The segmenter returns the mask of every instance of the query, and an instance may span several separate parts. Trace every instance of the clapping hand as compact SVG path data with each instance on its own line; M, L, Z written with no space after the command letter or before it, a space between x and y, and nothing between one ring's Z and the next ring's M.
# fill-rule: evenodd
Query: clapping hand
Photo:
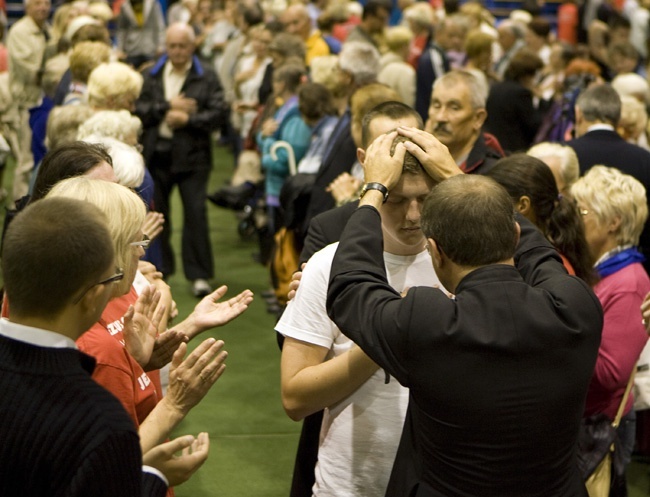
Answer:
M134 306L130 306L123 318L124 322L123 334L126 348L131 355L143 368L149 363L157 334L159 324L165 312L165 306L158 306L160 298L160 292L152 285L146 287L138 298Z
M176 486L181 484L188 480L191 476L207 459L209 451L209 438L207 433L200 433L196 439L191 435L182 436L168 442L159 445L146 452L143 456L143 464L157 469L163 473L169 482L169 486ZM178 452L182 453L179 455L174 455Z
M225 294L227 290L227 286L223 285L210 294L203 298L196 306L194 310L183 323L179 324L176 328L185 333L190 339L199 333L212 328L225 325L237 317L245 311L253 299L253 294L250 290L246 290L224 302L218 302Z
M183 359L187 350L186 344L181 344L174 354L171 364L167 394L162 400L184 417L207 393L224 371L226 367L224 363L228 355L226 351L222 351L225 342L210 338L203 341L187 358Z

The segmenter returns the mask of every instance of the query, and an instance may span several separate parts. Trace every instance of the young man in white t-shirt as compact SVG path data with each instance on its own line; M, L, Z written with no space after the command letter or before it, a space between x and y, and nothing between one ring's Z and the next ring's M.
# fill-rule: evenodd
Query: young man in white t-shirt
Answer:
M282 398L285 409L292 419L297 420L325 408L319 446L316 480L313 490L314 496L359 497L384 496L401 433L408 400L408 391L387 375L341 332L327 316L325 305L330 268L337 244L332 244L314 255L305 268L298 291L277 325L276 330L285 336L282 358ZM425 240L419 225L422 203L435 183L411 155L405 161L405 169L397 186L391 191L382 207L382 224L384 239L384 258L390 284L400 293L412 286L434 285L438 280L425 249ZM380 113L373 116L372 111L364 122L367 142L400 126L418 126L417 118L412 115L394 119ZM363 164L364 152L359 149L359 160Z

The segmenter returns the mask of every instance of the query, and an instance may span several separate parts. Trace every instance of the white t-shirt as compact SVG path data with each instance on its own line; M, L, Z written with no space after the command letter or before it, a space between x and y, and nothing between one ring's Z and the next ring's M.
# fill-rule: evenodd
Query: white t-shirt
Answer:
M379 497L384 496L400 439L408 401L408 390L391 377L389 383L385 383L386 376L384 370L379 370L350 396L324 410L313 494L318 497ZM338 245L334 243L313 255L305 268L296 296L289 304L276 326L276 330L286 336L330 349L328 359L343 354L353 346L353 342L342 333L326 314L326 296L332 261ZM414 256L397 256L383 252L389 284L400 293L413 286L441 286L433 268L430 257L424 252Z

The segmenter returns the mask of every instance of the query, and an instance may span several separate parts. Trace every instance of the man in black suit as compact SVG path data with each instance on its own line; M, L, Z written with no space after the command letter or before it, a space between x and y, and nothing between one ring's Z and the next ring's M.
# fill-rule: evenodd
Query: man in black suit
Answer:
M642 148L627 142L616 133L615 128L620 118L621 110L621 102L618 94L608 83L585 90L578 98L575 109L576 119L575 129L577 138L566 144L574 149L578 157L581 175L595 165L603 165L616 168L640 181L649 193L650 191L650 153ZM646 257L650 256L650 231L648 221L640 237L640 246ZM650 262L644 262L645 271L650 271Z
M555 250L533 226L520 217L521 229L515 220L509 195L491 179L473 175L462 175L452 159L441 152L435 162L412 142L397 146L392 157L388 154L395 135L391 133L375 140L366 154L365 171L368 190L345 228L332 267L326 306L331 319L379 365L410 389L410 400L403 432L386 496L442 497L450 495L513 496L588 496L576 464L576 436L600 341L603 313L597 298L583 281L567 275ZM453 298L431 288L411 288L404 298L387 284L382 251L381 218L378 209L398 180L405 150L417 157L431 176L442 181L424 202L421 225L436 273Z

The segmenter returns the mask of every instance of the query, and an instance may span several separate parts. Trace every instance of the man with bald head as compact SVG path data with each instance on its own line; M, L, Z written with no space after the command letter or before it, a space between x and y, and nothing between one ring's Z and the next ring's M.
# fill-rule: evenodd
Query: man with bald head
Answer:
M154 199L156 207L167 219L162 236L163 252L163 265L160 269L166 277L174 273L174 256L170 243L171 229L169 207L170 194L174 186L178 185L184 211L182 239L182 260L186 278L192 282L192 291L197 296L204 296L211 292L208 280L213 277L213 266L205 204L206 190L211 168L211 132L226 122L228 112L220 82L211 70L203 66L193 54L195 46L195 34L187 24L177 23L168 27L166 35L166 54L145 74L142 92L136 104L136 113L142 120L144 128L144 156L155 183Z
M308 66L315 57L330 55L330 49L319 30L313 29L307 8L301 4L296 4L289 7L283 14L281 20L285 27L287 33L298 36L304 41L306 49L305 61Z

